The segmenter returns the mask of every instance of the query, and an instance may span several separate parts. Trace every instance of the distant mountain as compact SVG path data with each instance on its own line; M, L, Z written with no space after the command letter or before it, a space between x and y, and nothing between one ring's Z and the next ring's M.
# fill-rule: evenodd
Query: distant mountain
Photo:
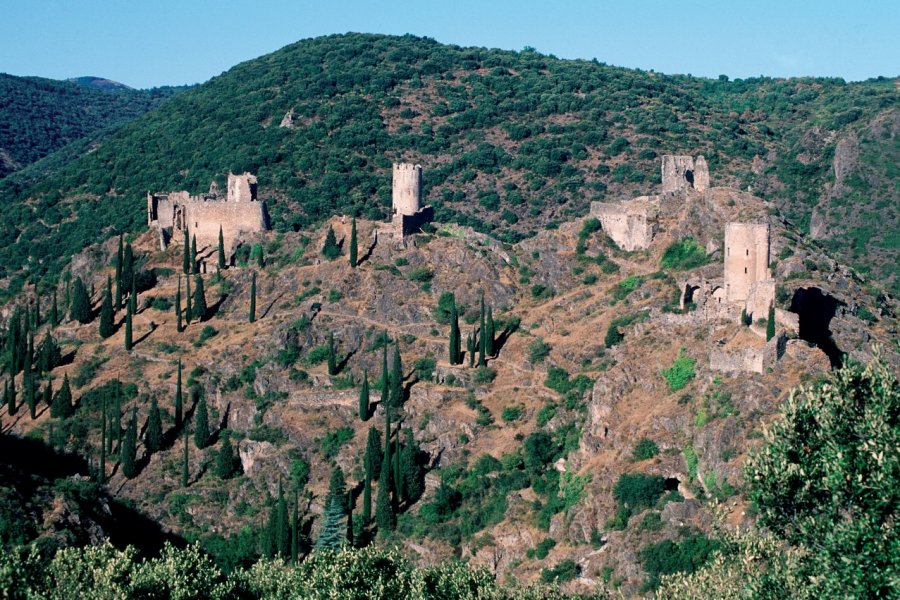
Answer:
M71 81L61 81L32 77L22 77L0 74L0 178L22 168L76 140L91 136L104 129L130 121L142 115L176 92L176 88L149 90L134 90L115 82L93 77L84 77Z
M124 84L115 81L100 77L92 76L81 76L83 77L69 78L68 81L84 87L107 90L131 90L132 88Z
M27 278L56 277L66 258L100 236L143 228L146 190L188 189L197 193L230 170L256 172L277 229L295 230L342 212L383 219L389 212L391 161L414 161L423 164L426 196L439 221L456 221L511 243L586 212L590 200L614 200L651 192L659 181L659 154L705 154L714 184L746 189L770 202L771 210L819 240L829 251L893 292L900 292L900 196L896 166L900 161L900 114L896 100L897 81L882 78L854 84L832 78L713 80L612 67L595 61L563 60L529 51L516 52L445 45L424 37L348 34L305 40L240 65L181 95L95 144L84 144L76 153L28 168L0 185L5 218L0 227L0 278L14 274L11 291ZM279 127L287 113L293 117L290 127ZM90 102L110 101L105 92ZM14 161L25 164L4 142Z

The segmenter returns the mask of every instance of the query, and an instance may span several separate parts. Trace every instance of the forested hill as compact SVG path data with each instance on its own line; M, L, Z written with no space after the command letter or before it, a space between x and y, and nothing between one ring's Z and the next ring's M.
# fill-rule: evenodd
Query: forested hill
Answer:
M94 77L65 81L0 74L0 177L26 166L74 141L91 135L105 128L131 120L143 114L176 92L176 88L164 88L149 90L133 90L124 85Z
M423 163L427 196L440 221L457 220L510 242L587 211L589 200L622 198L657 189L659 153L705 154L714 184L747 188L773 202L772 209L814 234L845 261L897 292L900 287L897 166L900 162L900 111L897 107L897 80L881 79L849 84L839 79L703 79L611 67L595 61L561 60L532 51L515 52L444 45L428 38L351 34L305 40L240 65L177 97L87 149L73 160L40 163L0 183L0 278L9 277L7 292L14 293L26 279L55 278L69 256L99 236L143 228L146 190L186 189L197 193L230 170L255 172L277 229L298 228L336 213L352 212L370 219L385 216L390 203L390 162L402 159ZM294 127L278 126L290 111Z

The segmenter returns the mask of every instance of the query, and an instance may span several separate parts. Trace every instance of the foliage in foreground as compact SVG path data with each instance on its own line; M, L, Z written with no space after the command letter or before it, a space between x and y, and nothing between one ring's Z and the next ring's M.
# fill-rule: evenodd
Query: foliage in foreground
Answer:
M0 557L0 596L59 599L82 598L169 598L173 600L206 599L372 599L491 599L528 600L563 598L554 588L539 586L510 588L498 585L486 569L470 567L460 562L450 562L437 567L416 568L396 551L370 547L360 550L318 551L294 568L281 560L261 560L249 568L225 576L197 546L178 549L168 544L158 558L140 560L132 546L120 551L108 544L95 547L62 549L46 565L35 546L23 547Z

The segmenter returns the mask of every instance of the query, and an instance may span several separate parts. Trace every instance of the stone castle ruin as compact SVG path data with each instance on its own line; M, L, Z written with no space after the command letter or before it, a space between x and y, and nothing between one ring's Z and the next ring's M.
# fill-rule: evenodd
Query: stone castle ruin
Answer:
M747 314L753 317L764 317L775 300L775 283L769 267L769 224L731 223L726 224L725 234L724 279L726 301L733 303L743 304Z
M198 248L217 248L220 228L223 234L226 257L232 256L242 236L265 230L268 226L264 201L260 202L257 197L257 178L249 173L238 175L228 172L226 196L222 198L214 181L208 193L194 196L185 191L147 194L148 226L157 230L161 249L167 248L170 243L182 240L185 232L191 237L196 236Z
M704 157L700 155L695 159L689 156L664 155L662 159L662 193L675 192L686 189L692 189L698 191L704 191L710 187L710 183L708 166Z
M406 163L394 163L392 173L392 227L395 238L401 240L411 234L418 232L424 224L430 222L433 217L433 208L429 206L422 206L422 165Z

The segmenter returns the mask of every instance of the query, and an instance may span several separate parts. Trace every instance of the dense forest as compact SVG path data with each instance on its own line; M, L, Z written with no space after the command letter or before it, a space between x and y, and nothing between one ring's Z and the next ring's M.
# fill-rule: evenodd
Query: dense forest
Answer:
M58 150L72 142L139 117L179 91L179 88L160 88L149 90L133 90L119 84L102 85L97 78L80 78L74 81L60 81L34 77L22 77L0 74L0 179Z
M596 61L561 60L529 50L514 52L443 45L427 38L350 34L305 40L247 62L179 96L101 141L25 169L0 183L4 220L0 227L0 277L11 277L7 293L14 293L27 281L56 280L67 257L101 236L140 229L144 221L142 195L148 190L186 189L197 193L230 170L256 172L278 230L296 230L340 212L381 219L389 206L391 160L411 160L424 164L426 192L440 222L457 221L510 243L587 211L589 200L612 200L656 189L659 153L705 154L715 184L748 188L772 202L772 209L805 231L812 228L829 250L891 290L898 291L897 165L900 157L895 81L884 79L851 84L839 79L706 79L616 68ZM115 97L73 86L73 94L102 94L92 105L103 115ZM34 158L53 145L35 142ZM294 126L278 127L289 112Z

